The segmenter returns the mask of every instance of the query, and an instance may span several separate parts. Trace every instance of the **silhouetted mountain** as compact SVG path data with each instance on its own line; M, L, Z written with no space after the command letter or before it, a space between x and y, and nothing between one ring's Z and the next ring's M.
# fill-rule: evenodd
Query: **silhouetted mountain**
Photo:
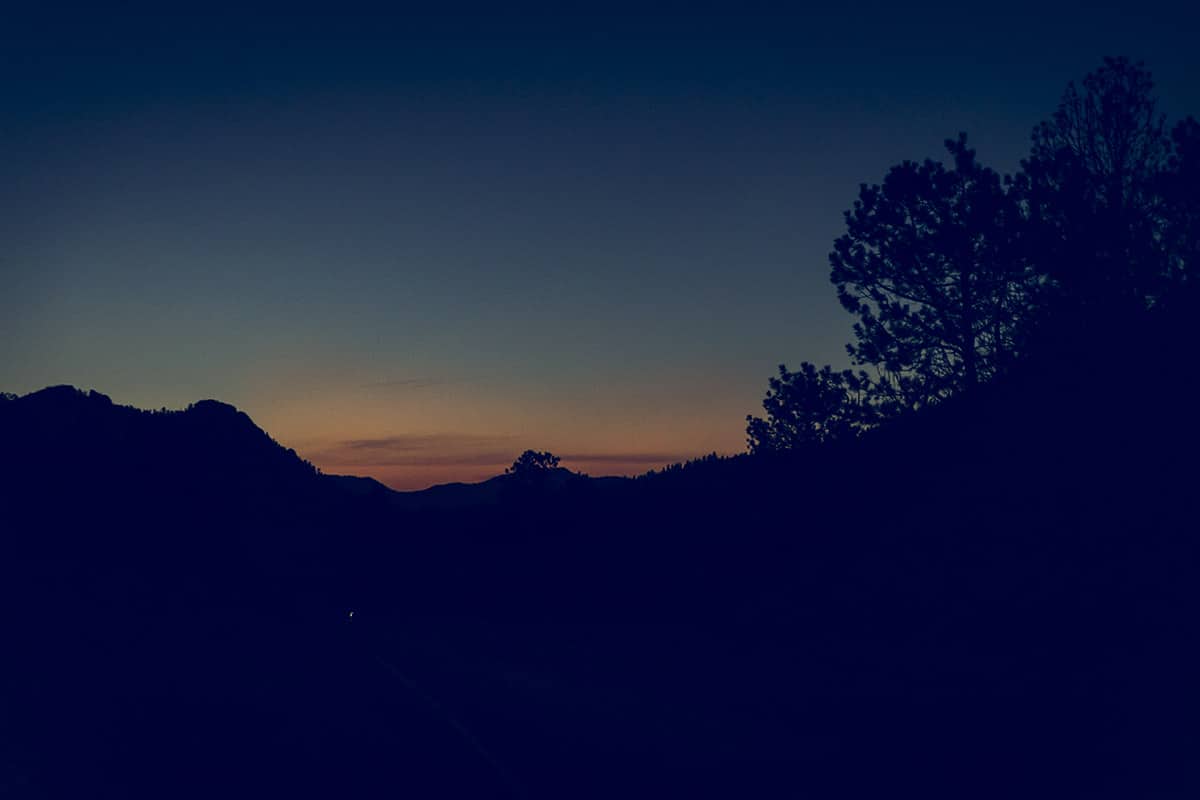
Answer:
M85 393L68 386L58 386L13 399L0 406L0 433L12 453L21 453L21 463L6 476L12 481L37 472L72 477L72 487L86 491L98 483L128 482L130 489L150 486L160 491L197 493L202 490L242 493L287 492L313 482L316 469L276 443L241 412L231 406L211 400L200 401L182 411L151 412L113 404L109 398L95 391Z
M816 445L786 453L707 459L633 480L595 481L554 473L546 486L501 478L404 494L363 479L319 475L233 408L209 401L175 413L140 412L64 386L1 402L4 605L8 610L4 780L16 796L207 794L223 791L319 796L611 797L616 796L1186 796L1196 790L1197 651L1197 421L1185 408L1195 380L1186 371L1190 320L1183 312L1060 340L1011 374L851 442Z

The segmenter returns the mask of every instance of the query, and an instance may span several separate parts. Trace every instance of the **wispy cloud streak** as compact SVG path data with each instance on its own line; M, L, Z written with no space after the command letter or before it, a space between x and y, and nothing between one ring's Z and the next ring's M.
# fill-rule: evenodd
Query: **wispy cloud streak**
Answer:
M499 435L444 434L414 434L342 441L312 453L311 460L322 466L468 466L506 465L514 459L519 450L515 437Z

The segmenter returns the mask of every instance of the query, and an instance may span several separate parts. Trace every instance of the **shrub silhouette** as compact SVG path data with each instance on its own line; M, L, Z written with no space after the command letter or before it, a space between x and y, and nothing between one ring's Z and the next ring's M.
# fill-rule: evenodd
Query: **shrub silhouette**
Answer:
M784 450L808 443L855 436L873 423L878 411L868 396L869 377L865 373L835 372L827 365L819 369L805 361L798 372L791 372L781 363L778 377L771 378L767 395L763 402L766 419L747 416L748 449L752 452Z

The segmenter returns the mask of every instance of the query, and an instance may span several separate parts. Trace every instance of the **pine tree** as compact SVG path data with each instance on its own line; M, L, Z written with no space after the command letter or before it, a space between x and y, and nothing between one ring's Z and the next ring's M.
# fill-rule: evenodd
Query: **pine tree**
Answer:
M843 307L860 317L854 328L856 342L846 347L855 364L875 367L874 391L888 413L924 406L987 380L1018 355L1023 329L1035 301L1038 281L1018 248L1021 210L997 173L980 165L964 134L944 143L954 162L951 169L937 161L905 162L891 169L881 185L862 185L853 209L845 213L847 232L837 240L830 256L831 276Z

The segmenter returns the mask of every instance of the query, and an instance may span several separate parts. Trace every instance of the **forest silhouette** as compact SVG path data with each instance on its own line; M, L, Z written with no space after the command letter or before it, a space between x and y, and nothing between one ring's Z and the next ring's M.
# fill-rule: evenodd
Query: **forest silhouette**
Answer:
M930 160L893 166L880 185L862 185L853 209L845 213L846 233L837 240L829 260L840 303L858 318L847 352L855 364L871 369L839 372L805 363L794 373L781 366L764 403L767 419L747 417L750 450L786 449L805 442L856 436L888 420L934 404L998 378L1038 352L1068 340L1089 356L1107 343L1090 339L1092 329L1131 326L1130 335L1175 308L1178 318L1194 308L1200 185L1197 181L1200 126L1191 116L1169 128L1154 99L1152 76L1142 65L1111 57L1079 85L1069 85L1053 117L1033 130L1031 151L1016 175L1002 177L978 162L964 132L944 143L953 167Z
M834 797L1191 796L1200 791L1196 622L1199 613L1196 466L1200 428L1192 411L1200 218L1200 126L1191 117L1169 126L1156 110L1150 73L1126 59L1111 59L1066 92L1016 175L1003 177L979 163L963 135L946 142L950 164L905 162L861 190L829 259L839 301L856 319L849 371L805 362L770 379L762 417L747 418L748 453L708 457L630 478L592 478L562 469L553 453L528 450L493 480L400 494L368 479L324 475L231 406L207 399L180 411L141 411L66 385L0 399L1 587L6 615L0 794L16 797L108 796L521 797L708 796Z

